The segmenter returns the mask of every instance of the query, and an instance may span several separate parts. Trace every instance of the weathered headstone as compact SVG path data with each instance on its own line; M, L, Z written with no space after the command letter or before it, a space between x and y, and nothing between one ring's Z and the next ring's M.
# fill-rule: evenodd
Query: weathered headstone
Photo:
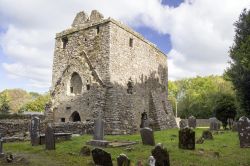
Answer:
M179 132L179 148L183 149L194 150L195 148L195 133L191 128L185 127L184 129L180 129Z
M30 127L30 132L31 142L32 146L35 146L40 144L40 121L39 117L32 117Z
M96 140L103 140L104 138L104 122L101 117L102 116L97 116L99 117L95 120L94 135L93 139Z
M179 125L180 129L182 129L186 127L187 127L187 125L186 121L182 119L181 121L180 119Z
M140 129L140 131L142 142L144 145L150 145L154 146L155 144L154 134L152 129L145 127L147 128L144 128Z
M51 125L50 123L46 126L45 133L45 149L48 150L55 150L55 141L54 130Z
M155 166L170 166L169 154L166 148L164 148L162 144L157 144L153 150L151 152L152 155L155 159Z
M4 156L3 149L3 141L1 133L0 134L0 157L3 157Z
M243 148L250 148L250 122L248 118L244 116L240 118L238 122L238 132L240 143L240 147Z
M210 125L210 130L213 130L218 131L220 128L220 122L216 119L218 118L213 117L209 119Z
M128 159L128 157L124 154L120 154L117 158L117 165L120 166L130 166L130 159Z
M149 126L149 120L147 116L147 113L145 112L144 111L141 115L141 121L140 128L150 127Z
M156 162L155 158L152 156L150 156L148 160L148 162L149 166L155 166L155 162Z
M89 142L87 143L93 146L104 147L106 147L107 146L109 142L105 140L104 139L104 122L101 117L101 113L95 121L94 126L95 124L94 129L94 131L93 140L92 140Z
M113 166L111 157L110 153L108 153L105 151L101 149L97 148L96 148L92 150L92 157L94 161L95 165L104 166Z
M196 118L194 116L190 116L188 119L188 126L194 128L196 128Z
M206 140L212 140L213 138L212 132L208 130L205 130L204 132L203 130L202 137L203 138Z
M234 123L233 121L232 127L232 131L237 132L238 130L238 126L236 120Z

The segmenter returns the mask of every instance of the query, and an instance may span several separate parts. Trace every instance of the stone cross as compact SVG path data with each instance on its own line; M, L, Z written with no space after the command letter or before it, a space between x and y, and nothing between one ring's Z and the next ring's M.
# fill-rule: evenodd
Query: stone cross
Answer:
M155 144L154 134L152 129L145 127L147 128L144 128L140 129L140 131L142 142L144 145L150 145L154 146Z
M161 143L160 143L158 144L157 144L153 150L151 152L152 155L155 159L155 166L170 166L169 154L166 148L165 149Z
M99 148L96 148L92 150L92 157L94 161L95 165L104 166L113 166L111 157L110 153L107 152Z
M124 154L120 154L117 158L117 165L120 166L130 166L130 161L128 157Z
M194 116L190 116L188 119L188 126L194 128L196 128L196 118Z
M248 118L244 116L239 119L237 127L238 127L238 132L240 143L240 147L243 148L250 148L250 122Z
M144 111L141 115L141 121L140 128L150 127L149 126L149 120L147 116L147 113L145 112Z
M4 156L3 149L3 141L1 133L0 134L0 157L3 157Z
M48 150L55 150L55 141L54 130L51 125L50 123L49 123L46 128L45 131L45 149Z
M186 120L181 119L179 123L180 130L181 129L182 129L186 127L187 127L187 125L185 121Z
M101 117L101 115L99 115L97 119L96 119L94 124L95 124L94 130L94 134L93 139L96 140L104 140L104 122Z
M39 117L32 117L31 122L30 128L30 132L31 142L32 146L36 146L40 144L40 121Z
M210 130L215 130L216 131L220 129L220 123L217 119L216 117L213 117L209 119L210 123Z
M191 128L185 127L184 129L180 129L179 132L179 148L182 149L194 150L195 148L195 133Z

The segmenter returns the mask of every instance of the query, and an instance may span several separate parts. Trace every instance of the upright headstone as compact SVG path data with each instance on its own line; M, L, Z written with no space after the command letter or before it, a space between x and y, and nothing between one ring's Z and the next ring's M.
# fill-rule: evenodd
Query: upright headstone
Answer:
M104 166L113 166L111 157L110 153L107 152L101 149L97 148L96 148L92 150L92 157L94 161L95 165Z
M210 125L210 130L218 131L220 128L220 123L217 119L216 117L213 117L209 119Z
M240 118L238 122L238 132L240 143L240 147L243 148L250 148L250 122L248 118L244 116Z
M4 156L3 149L3 141L1 133L0 134L0 157L3 157Z
M142 142L144 145L150 145L154 146L155 145L154 134L152 129L146 127L147 128L145 128L140 129L140 131Z
M188 119L188 126L194 128L196 128L196 118L194 116L190 116Z
M96 120L95 120L94 135L93 139L96 140L103 140L104 138L104 122L101 117L100 114Z
M169 154L166 148L164 148L162 144L157 144L153 150L151 152L152 155L155 159L155 166L170 166Z
M49 123L46 128L45 131L45 149L48 150L55 150L55 141L54 130L51 125L50 123Z
M179 148L183 149L194 150L195 148L195 133L191 128L185 127L184 129L180 129L179 132Z
M93 146L104 147L106 147L107 146L109 142L105 140L104 139L104 122L101 117L101 116L100 114L96 120L95 119L94 125L95 125L94 127L94 131L93 140L92 140L89 142L87 143Z
M32 146L35 146L40 144L40 121L39 117L32 117L30 127L30 132L31 142Z
M149 120L147 116L147 113L145 112L144 111L141 115L141 121L140 128L150 127L149 126Z
M186 127L187 127L186 121L182 119L181 119L179 123L180 130L181 129L182 129Z
M128 159L128 157L124 154L120 154L117 158L117 165L120 166L130 166L130 159Z

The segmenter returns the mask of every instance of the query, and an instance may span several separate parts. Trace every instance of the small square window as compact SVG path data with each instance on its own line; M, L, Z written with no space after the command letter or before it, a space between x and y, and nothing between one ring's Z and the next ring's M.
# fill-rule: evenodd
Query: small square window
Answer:
M132 47L133 47L133 39L131 37L129 40L129 46Z
M90 84L87 84L86 86L87 90L90 90Z
M65 122L65 118L61 118L61 122Z

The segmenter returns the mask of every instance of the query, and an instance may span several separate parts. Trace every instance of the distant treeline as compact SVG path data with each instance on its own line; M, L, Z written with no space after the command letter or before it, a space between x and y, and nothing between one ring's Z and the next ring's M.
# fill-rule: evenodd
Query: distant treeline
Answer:
M42 94L41 94L34 92L28 92L24 90L20 89L7 89L1 92L0 93L0 113L4 114L13 113L21 113L26 111L37 112L43 112L45 107L45 104L49 102L50 98L50 96L48 93Z
M192 115L198 118L204 119L209 117L215 116L218 105L225 103L223 105L230 103L232 108L237 111L239 116L242 114L241 111L237 105L235 93L232 83L229 81L224 80L222 76L215 76L199 77L177 80L179 81L169 81L169 98L172 104L174 112L175 112L177 104L178 117L187 118Z

